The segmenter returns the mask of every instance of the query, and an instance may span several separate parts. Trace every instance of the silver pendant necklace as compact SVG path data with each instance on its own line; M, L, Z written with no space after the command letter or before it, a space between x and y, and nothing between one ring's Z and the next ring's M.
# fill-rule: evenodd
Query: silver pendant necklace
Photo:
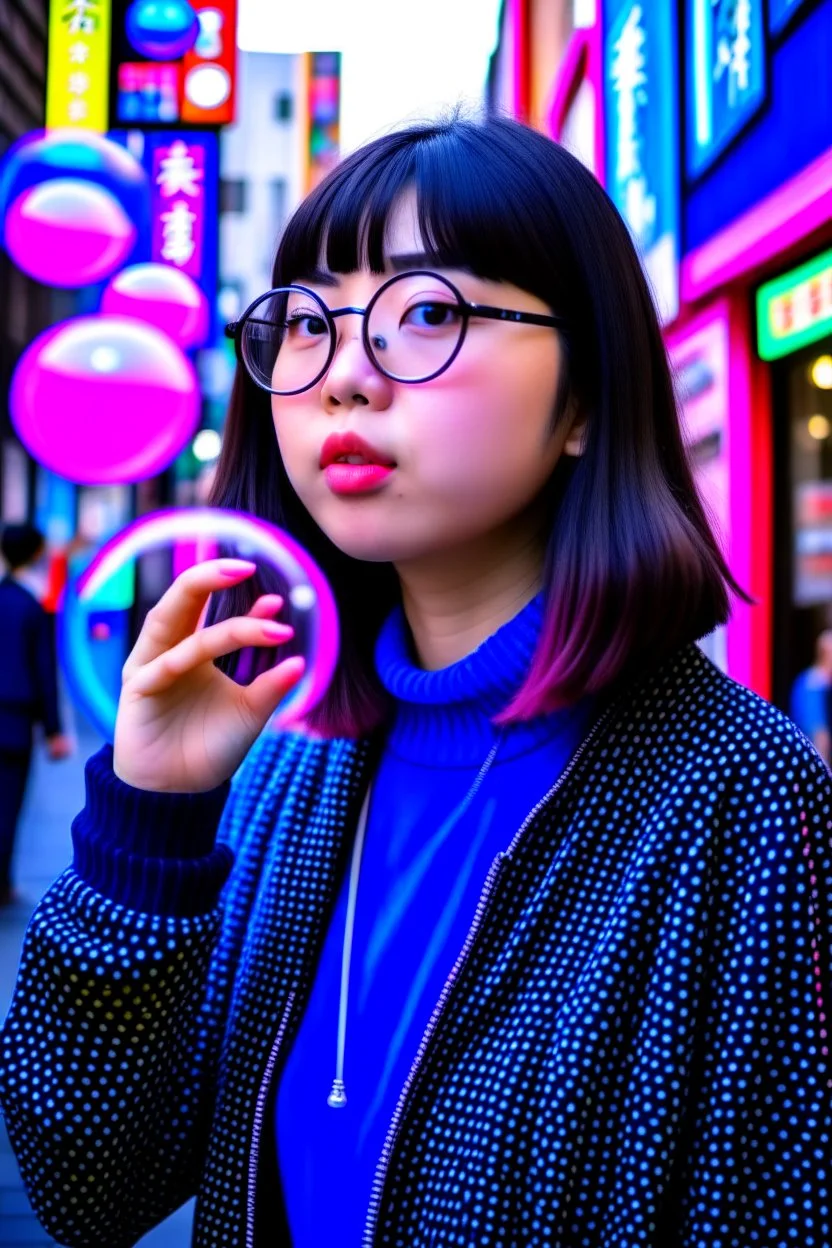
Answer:
M344 1064L350 969L357 893L372 786L372 780L368 787L360 813L352 856L342 961L336 1061L336 1074L326 1103L333 1108L343 1108L348 1104L344 1080ZM446 833L456 824L473 800L494 760L506 731L502 728L466 795L445 821L444 826Z

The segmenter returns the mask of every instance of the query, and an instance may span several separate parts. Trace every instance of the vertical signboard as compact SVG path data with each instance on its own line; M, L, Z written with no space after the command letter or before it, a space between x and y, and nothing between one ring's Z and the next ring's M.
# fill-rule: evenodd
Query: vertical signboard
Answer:
M111 0L50 0L49 9L46 96L46 129L72 127L103 133L108 129L111 26Z
M718 307L697 320L690 328L668 339L668 348L675 379L685 439L694 471L697 487L726 558L731 556L731 526L729 390L729 327L725 308ZM703 649L724 671L728 668L727 631L723 625L702 642Z
M686 165L688 174L694 178L707 169L764 102L766 90L766 56L763 0L686 0L685 44L687 51L687 124Z
M678 137L678 43L674 4L652 4L621 0L610 0L604 7L604 90L607 139L606 158L606 188L627 222L639 249L664 322L673 321L679 310L680 210Z
M338 161L340 146L340 53L336 52L308 54L307 114L308 122L307 192L312 190Z
M220 125L230 124L234 119L234 96L236 53L236 0L190 0L199 20L200 32L194 46L183 58L181 120L185 123Z
M212 315L207 341L214 337L217 296L218 234L218 141L213 131L153 132L146 136L144 162L151 179L151 226L150 257L152 261L171 265L188 274L204 291Z

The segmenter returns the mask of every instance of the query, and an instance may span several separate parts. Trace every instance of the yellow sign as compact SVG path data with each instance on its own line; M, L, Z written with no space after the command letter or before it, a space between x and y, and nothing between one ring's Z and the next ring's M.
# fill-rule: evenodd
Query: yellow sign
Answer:
M46 129L70 127L104 133L108 129L111 26L111 0L50 0L46 102Z

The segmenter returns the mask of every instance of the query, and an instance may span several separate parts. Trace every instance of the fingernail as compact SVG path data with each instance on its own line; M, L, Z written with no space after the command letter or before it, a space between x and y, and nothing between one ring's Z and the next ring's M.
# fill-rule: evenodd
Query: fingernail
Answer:
M265 622L263 625L263 631L264 635L278 639L287 639L294 636L294 631L291 626L274 622Z
M256 570L256 564L250 561L242 560L227 560L219 569L220 575L228 577L238 577Z

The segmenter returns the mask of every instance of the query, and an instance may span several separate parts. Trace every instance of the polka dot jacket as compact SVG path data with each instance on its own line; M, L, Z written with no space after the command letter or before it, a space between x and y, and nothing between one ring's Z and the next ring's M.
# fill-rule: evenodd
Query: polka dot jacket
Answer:
M718 672L696 647L686 647L624 693L604 713L566 771L493 862L465 943L412 1062L379 1162L363 1240L365 1248L637 1248L829 1248L832 1087L827 1034L830 999L830 775L806 740L780 712ZM41 1221L62 1244L125 1248L195 1192L197 1248L262 1248L289 1243L269 1125L281 1064L302 1013L373 763L373 744L286 736L261 738L238 773L223 813L219 848L194 861L202 875L165 914L116 904L84 878L78 861L53 884L33 915L0 1051L2 1104L22 1172ZM214 904L194 907L214 853L228 856L213 882Z

